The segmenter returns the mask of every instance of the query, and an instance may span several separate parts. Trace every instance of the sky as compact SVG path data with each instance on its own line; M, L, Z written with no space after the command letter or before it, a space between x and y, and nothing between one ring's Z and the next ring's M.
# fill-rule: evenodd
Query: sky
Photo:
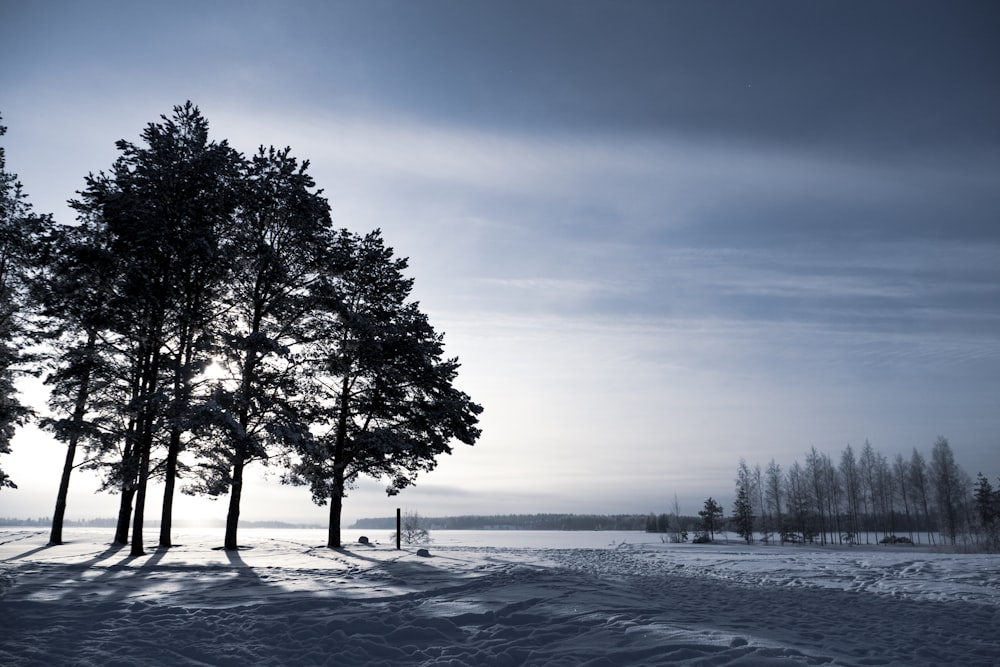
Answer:
M378 227L399 256L409 257L415 296L462 366L457 385L485 407L480 442L457 450L397 498L386 498L383 483L365 481L345 499L344 518L391 515L397 505L427 516L534 512L637 513L669 511L676 493L682 513L694 514L710 494L730 508L737 463L791 465L813 447L837 460L848 443L858 451L866 439L889 459L946 437L965 471L1000 477L1000 7L992 2L402 2L69 2L0 0L0 101L8 170L18 174L36 210L73 222L66 200L84 185L85 175L111 167L117 139L137 140L144 126L191 99L210 121L211 136L249 154L260 145L290 146L326 192L335 224L361 233ZM51 516L64 449L37 429L25 428L1 464L21 488L0 493L0 516ZM309 492L259 472L244 492L243 519L324 522L327 510L312 505ZM114 516L117 497L97 493L95 477L79 474L72 483L68 518ZM174 516L224 520L225 502L183 497Z

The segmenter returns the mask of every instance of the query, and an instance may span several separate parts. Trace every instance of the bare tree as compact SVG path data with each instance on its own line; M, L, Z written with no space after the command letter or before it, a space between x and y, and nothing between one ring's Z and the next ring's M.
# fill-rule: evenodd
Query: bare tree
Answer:
M393 534L391 539L395 542L398 536L399 541L408 545L419 544L427 544L431 541L429 531L425 528L419 515L416 511L407 511L402 514L399 535Z
M822 457L813 446L806 457L805 475L810 486L810 496L817 514L818 522L817 526L820 536L821 544L826 544L827 532L827 500L828 492Z
M859 468L853 450L849 444L842 453L839 467L840 475L843 484L847 510L848 533L847 537L849 542L855 542L860 536L861 529L862 491Z
M837 537L840 542L841 528L841 510L843 502L843 493L838 472L830 457L824 453L821 457L823 483L827 491L826 495L827 505L826 512L830 522L830 529Z
M875 470L876 492L878 517L877 521L882 525L883 533L894 534L895 530L895 503L894 482L891 468L885 456L877 453L875 461Z
M894 460L893 466L893 470L895 481L895 490L903 506L906 526L911 542L914 538L912 518L910 509L913 501L909 469L909 465L901 454L897 454Z
M915 447L911 456L908 472L910 486L917 502L917 507L922 511L923 521L927 534L928 542L934 545L934 526L932 514L930 510L931 504L931 486L926 461L920 452Z
M786 480L786 494L788 511L791 521L800 534L803 541L812 541L815 532L810 509L814 506L810 491L810 482L807 473L796 460L789 469Z
M874 517L877 511L877 495L878 491L877 474L877 456L870 442L866 439L859 458L859 467L863 506L865 511L865 519L863 525L866 543L870 543L870 533L874 530L876 542L878 539L878 528L874 521Z
M938 513L942 527L952 545L956 544L961 521L964 497L962 482L962 472L955 461L954 456L947 439L939 436L932 449L930 471Z
M768 506L773 512L773 523L781 541L784 542L784 529L782 513L783 487L783 480L782 471L780 465L772 458L768 465L765 475L765 498Z
M770 536L770 523L768 519L768 513L765 501L765 494L762 471L759 464L755 464L752 473L753 487L755 491L754 499L755 509L761 519L761 531L764 541L768 543Z

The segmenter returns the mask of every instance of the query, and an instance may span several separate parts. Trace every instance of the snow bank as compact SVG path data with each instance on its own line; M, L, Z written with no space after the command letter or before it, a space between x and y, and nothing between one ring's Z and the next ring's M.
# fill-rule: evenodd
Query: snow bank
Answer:
M614 544L599 548L518 548L431 544L429 558L381 545L324 549L322 531L257 531L243 537L248 547L232 553L214 549L220 536L194 532L177 535L178 546L137 558L107 544L106 531L68 530L68 544L49 548L43 531L8 529L0 532L0 664L170 665L809 665L1000 665L1000 560L997 556L932 553L908 547L817 549L806 547L735 548L711 545Z

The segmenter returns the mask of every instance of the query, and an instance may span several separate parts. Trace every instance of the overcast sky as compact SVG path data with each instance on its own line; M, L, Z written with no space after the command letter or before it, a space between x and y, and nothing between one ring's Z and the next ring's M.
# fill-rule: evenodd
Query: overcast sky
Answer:
M676 494L691 515L710 494L730 509L737 462L791 464L813 446L833 456L868 439L885 456L929 450L938 435L948 436L959 462L970 474L1000 475L1000 6L993 2L171 2L167 3L0 0L0 102L9 170L18 173L36 210L72 222L66 203L90 172L110 168L117 138L136 141L143 127L190 98L210 121L212 136L248 154L260 144L292 147L328 195L336 224L362 233L379 226L399 255L410 257L416 296L463 366L458 385L484 406L482 439L474 448L461 447L399 498L386 500L380 484L365 483L345 501L345 518L390 514L397 505L429 515L524 512L663 512ZM2 463L21 489L0 492L0 516L48 516L52 510L64 448L46 436L26 428ZM283 488L272 478L244 490L244 519L324 520L304 488ZM82 474L73 483L68 517L113 516L117 498L92 494L98 483ZM223 520L226 503L184 500L178 513Z

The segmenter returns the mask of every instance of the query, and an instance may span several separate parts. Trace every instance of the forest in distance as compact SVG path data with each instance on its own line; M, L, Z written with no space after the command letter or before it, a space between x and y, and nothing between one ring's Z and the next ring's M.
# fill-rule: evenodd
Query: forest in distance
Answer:
M434 517L410 516L427 530L566 530L643 531L662 534L672 542L713 542L717 533L734 533L746 542L832 544L922 544L992 551L1000 550L1000 492L980 473L974 482L956 461L948 440L940 436L932 446L929 458L916 448L908 459L899 454L891 461L866 441L857 455L849 444L837 460L812 448L807 454L804 465L795 460L786 471L772 459L766 469L740 461L735 480L735 500L729 513L710 495L696 515L682 514L676 495L670 512L643 514L541 514ZM364 518L351 527L359 529L394 529L395 518Z
M898 456L890 462L867 441L858 454L848 445L837 461L813 449L807 454L804 465L794 461L786 470L772 460L765 470L741 461L736 471L736 500L728 513L711 495L697 514L682 513L676 498L670 512L642 514L590 514L556 513L424 516L407 509L407 514L425 530L596 531L640 531L663 534L665 542L714 541L716 533L731 534L747 542L833 544L920 544L992 551L1000 549L1000 491L980 474L975 483L956 462L947 439L939 438L932 446L930 460L916 448L909 459ZM367 517L356 520L349 528L359 530L394 530L396 517ZM244 522L245 527L283 529L317 529L321 526L272 521ZM21 519L0 517L0 526L49 526L51 518ZM115 518L67 521L65 525L81 527L115 527Z
M675 500L674 512L658 516L650 529L668 533L676 541L684 541L693 527L698 541L711 541L717 529L732 530L749 544L759 538L766 542L804 542L824 544L854 544L859 542L948 544L952 547L1000 551L1000 493L981 472L974 479L958 464L948 440L940 435L932 445L929 457L915 447L909 459L898 453L891 461L866 441L858 454L848 444L837 459L812 447L801 464L796 460L785 470L772 459L765 469L740 460L735 481L735 500L727 520L722 506L709 496L694 527L679 518Z

